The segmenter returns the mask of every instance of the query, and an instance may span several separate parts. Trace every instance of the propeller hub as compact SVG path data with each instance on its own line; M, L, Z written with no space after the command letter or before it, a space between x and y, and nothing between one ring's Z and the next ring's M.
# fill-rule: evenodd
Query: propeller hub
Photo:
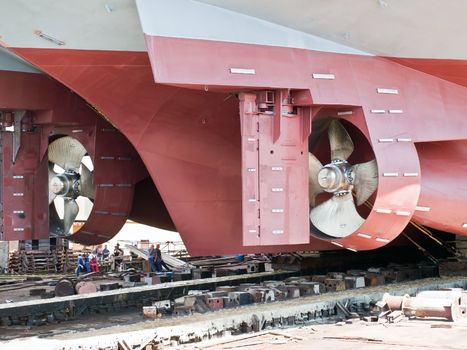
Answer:
M76 198L79 194L78 190L79 182L79 174L72 172L67 172L55 175L50 181L50 189L55 195L72 198Z
M319 171L318 176L318 182L321 187L326 191L329 192L334 192L339 186L340 181L341 183L341 178L339 170L332 166L325 166Z
M350 165L345 161L339 161L337 162L333 162L322 167L318 173L318 182L324 191L331 193L335 193L343 191L348 191L351 183L347 175L349 173Z

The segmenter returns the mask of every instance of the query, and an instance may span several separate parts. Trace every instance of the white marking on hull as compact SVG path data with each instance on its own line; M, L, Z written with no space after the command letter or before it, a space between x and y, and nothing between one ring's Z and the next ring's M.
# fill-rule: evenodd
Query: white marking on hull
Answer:
M397 94L400 92L396 89L386 88L377 88L377 93L382 94Z
M251 75L255 75L256 73L255 69L237 68L230 68L230 73L233 74L238 74Z
M334 74L318 73L313 73L312 76L315 79L332 80L336 79Z
M418 211L424 212L428 212L432 209L430 207L422 206L416 206L415 210Z

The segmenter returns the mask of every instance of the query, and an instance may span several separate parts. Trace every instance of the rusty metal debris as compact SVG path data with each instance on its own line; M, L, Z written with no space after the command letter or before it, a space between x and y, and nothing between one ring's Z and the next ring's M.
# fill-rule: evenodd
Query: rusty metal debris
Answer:
M450 321L454 321L460 317L459 303L452 299L430 298L420 297L405 298L402 306L402 310L405 316L410 317L416 317L423 318L427 317L444 318Z
M142 308L145 317L155 319L165 315L180 316L190 315L194 313L202 313L254 303L265 303L314 295L318 295L327 292L337 292L369 286L375 286L402 279L408 279L416 274L413 268L400 268L393 269L374 268L368 271L360 270L350 270L346 272L330 272L325 275L302 276L290 277L282 281L265 281L260 284L244 283L237 286L218 286L215 291L199 291L190 293L182 298L178 299L162 308L156 304ZM367 316L369 321L374 322L378 320L378 315L367 315L371 308L368 302L357 305L344 305L338 301L335 309L347 319ZM404 297L386 295L382 306L387 304L386 315L392 311L401 309ZM392 315L392 319L397 319L396 315Z
M439 318L451 321L455 321L462 317L466 317L467 302L466 293L462 288L454 288L449 290L425 291L419 292L414 298L407 295L401 296L394 296L386 293L377 305L381 312L390 309L391 313L383 315L389 322L395 322L403 316L411 318Z

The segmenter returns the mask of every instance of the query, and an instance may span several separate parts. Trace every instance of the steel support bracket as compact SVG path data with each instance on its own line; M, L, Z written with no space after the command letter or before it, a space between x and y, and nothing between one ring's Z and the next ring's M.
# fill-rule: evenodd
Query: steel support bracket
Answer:
M308 137L311 131L311 108L307 106L295 106L287 89L254 93L240 93L240 109L242 148L242 191L243 241L244 246L258 245L295 244L309 244L309 224L308 213L309 209L308 190Z
M14 116L13 125L14 127L12 141L12 163L14 164L16 160L19 150L21 146L21 123L27 111L23 110L19 110L14 112Z

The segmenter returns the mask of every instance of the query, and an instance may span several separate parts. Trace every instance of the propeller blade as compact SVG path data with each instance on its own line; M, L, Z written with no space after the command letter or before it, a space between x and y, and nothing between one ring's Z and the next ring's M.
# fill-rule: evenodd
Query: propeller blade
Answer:
M81 167L80 182L80 195L87 198L94 199L95 197L95 187L93 183L93 173L87 168L85 164L81 164L82 168Z
M377 164L375 159L368 162L359 164L352 166L352 170L354 174L354 179L353 183L356 196L357 207L358 206L364 203L376 190L378 186L378 171Z
M334 160L336 159L345 160L351 155L354 150L354 146L352 141L349 135L341 123L337 120L332 120L329 127L328 131L328 135L331 149L331 159Z
M50 183L52 179L56 174L53 169L54 165L53 163L49 162L48 167L48 174L49 200L49 205L51 204L56 197L56 194L51 191L50 187Z
M78 214L79 210L79 209L78 205L74 199L66 198L64 198L64 217L63 221L64 225L64 234L68 236L71 227L74 221Z
M58 214L56 209L55 204L52 203L49 207L49 232L53 235L58 236L62 236L64 235L63 228L63 222L60 218Z
M320 231L326 234L326 235L338 238L346 237L356 231L365 221L357 212L351 193L349 193L343 196L338 196L334 195L331 199L327 200L311 210L310 215L310 219L313 225Z
M86 151L82 144L78 141L71 137L67 136L58 139L54 141L49 145L48 154L49 161L58 165L66 170L74 170L78 173L82 158L86 155Z
M314 207L315 205L315 200L317 195L323 192L323 190L318 181L318 174L320 170L323 166L319 160L311 153L309 151L309 197L310 205Z

